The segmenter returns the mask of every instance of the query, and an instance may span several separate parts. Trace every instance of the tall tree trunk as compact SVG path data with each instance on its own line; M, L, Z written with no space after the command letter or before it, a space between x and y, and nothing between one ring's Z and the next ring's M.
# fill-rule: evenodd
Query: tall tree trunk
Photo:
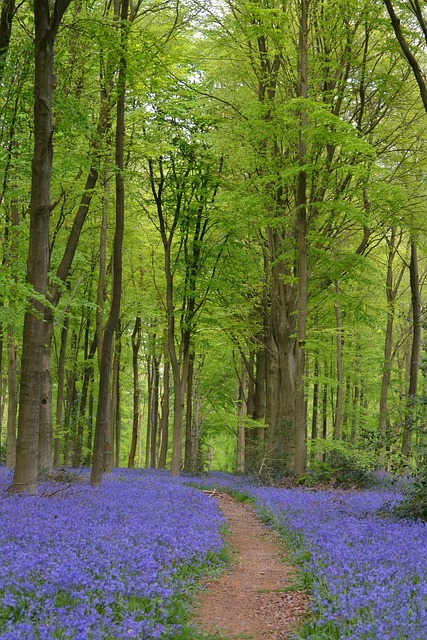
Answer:
M335 414L334 429L334 439L339 440L341 436L342 415L343 409L343 395L344 391L343 386L343 354L342 356L343 346L342 327L341 310L339 298L340 287L338 281L335 288L337 295L337 299L335 305L336 327L336 364L337 378Z
M61 458L61 447L63 420L64 394L66 358L66 353L68 333L69 323L69 317L67 314L61 332L60 349L58 362L57 387L56 412L56 419L54 441L54 467L59 467Z
M361 388L359 380L356 380L354 387L353 398L353 405L351 426L350 439L351 443L354 444L356 443L357 429L360 413Z
M46 295L49 263L49 229L51 205L50 196L50 189L53 149L52 140L53 134L51 104L53 85L53 47L57 31L63 16L72 0L56 0L53 6L49 0L34 0L35 40L34 113L34 149L32 167L30 218L30 233L27 263L27 281L42 298ZM16 461L13 483L14 491L36 494L38 489L37 477L39 421L41 399L40 388L40 366L43 356L43 320L45 307L40 300L32 299L32 309L26 312L24 322Z
M1 4L0 25L0 80L3 80L3 73L10 42L12 30L12 23L15 12L15 0L2 0Z
M269 343L268 353L267 396L266 416L267 421L265 458L268 466L274 471L284 471L293 472L295 461L295 366L294 353L295 311L296 307L295 292L291 286L285 283L285 279L289 274L282 257L283 247L283 240L280 234L269 228L270 260L272 265L271 272L271 297Z
M181 469L183 442L184 410L185 402L185 393L187 385L189 365L189 351L185 349L179 360L175 343L175 325L173 295L174 286L171 265L171 235L165 246L166 297L167 317L167 334L168 354L170 359L172 372L174 383L174 414L173 431L172 452L170 468L170 472L172 476L178 476Z
M51 357L51 349L53 334L53 320L50 322L45 322L43 329L43 341L42 358L40 370L40 386L41 398L39 420L38 451L38 467L40 473L51 469L53 464L52 452L53 428L52 401Z
M113 445L109 471L113 466L120 467L120 436L121 432L120 415L120 374L121 352L121 332L120 330L116 332L116 342L113 365L112 387L111 396L111 420L113 432Z
M6 456L6 468L11 469L15 467L16 455L16 430L18 403L18 375L17 354L15 330L14 326L10 324L7 330L7 374L8 394ZM19 218L18 209L16 203L12 203L11 211L10 252L10 256L12 260L16 260L18 256L16 238L16 232L19 222ZM3 376L2 365L0 364L0 385L1 389ZM0 416L0 431L2 427L3 416ZM3 392L1 392L0 402L3 404ZM3 335L1 335L1 348L3 345ZM2 348L0 350L0 357L2 361Z
M127 38L128 0L122 0L121 11L121 55L118 79L119 96L117 104L116 125L116 213L113 256L113 284L110 307L110 311L103 336L97 412L91 478L91 484L96 486L101 483L102 475L102 460L103 448L108 417L108 405L111 364L111 354L115 330L120 317L120 310L122 286L122 248L123 244L125 195L123 174L124 160L125 108L126 68L125 47Z
M49 297L50 307L45 309L44 328L44 346L41 388L43 400L40 415L39 450L39 469L48 468L52 465L52 427L53 423L52 396L51 356L54 327L54 318L53 307L57 307L61 297L62 291L58 282L66 283L70 271L81 233L89 208L98 176L98 170L92 166L87 177L84 190L72 227L62 259L57 269L56 276L57 281L53 284ZM101 135L101 127L98 125L98 134Z
M152 419L153 409L153 375L152 356L148 353L147 360L147 381L148 391L147 414L147 428L145 440L145 468L149 468L150 464L151 431L153 418Z
M98 165L100 161L100 154L104 140L109 140L109 133L111 129L111 96L113 88L113 75L110 61L107 65L109 70L105 83L102 88L96 134L91 143L91 150L92 162L86 178L85 186L80 201L67 241L63 255L56 272L56 282L51 283L51 291L49 295L50 306L45 309L45 340L44 345L46 352L44 356L46 365L43 369L43 379L42 383L46 402L41 414L39 445L42 459L39 463L40 467L49 466L49 458L42 460L46 455L48 441L52 439L52 396L50 366L51 341L53 334L53 325L54 319L53 308L58 306L62 292L59 282L66 283L69 276L81 233L88 214L99 175ZM102 239L100 253L100 273L105 275L105 248L106 240ZM101 314L98 309L102 310L104 298L98 300L97 315ZM106 222L103 218L102 231L106 233ZM109 184L106 178L106 191L108 194ZM102 337L102 318L99 333ZM108 159L106 165L106 173L108 173ZM104 287L100 288L104 295Z
M387 426L388 402L388 390L391 374L393 359L393 334L395 314L395 305L397 293L404 273L405 265L402 266L395 280L394 277L393 268L395 259L402 237L402 233L398 239L396 229L392 228L389 237L387 237L387 248L388 252L387 261L386 289L387 309L387 318L384 347L384 359L382 375L379 408L379 431L378 435L380 464L381 468L385 470L385 458L389 437Z
M102 348L102 344L104 332L104 312L106 293L107 255L107 241L108 219L108 209L110 185L109 178L109 162L107 157L106 162L104 180L104 185L101 226L99 245L99 272L97 292L96 323L96 332L98 340L98 369L101 370Z
M149 464L150 468L155 468L156 464L156 459L157 449L156 451L159 418L159 381L160 375L159 366L160 364L158 356L153 356L152 361L153 368L152 379L153 388L152 391L152 412L151 417L152 419L150 433L150 449Z
M307 125L307 115L303 106L300 115L300 129L298 149L298 161L299 167L296 202L296 232L298 256L297 261L297 332L295 366L295 476L300 476L304 473L306 464L306 449L307 427L305 391L305 352L308 286L307 239L307 179L305 167L307 150L304 136L304 132ZM306 99L308 90L308 14L309 0L301 0L301 8L299 34L299 89L298 94L300 98Z
M82 387L81 389L77 420L78 424L73 456L73 467L77 468L81 466L83 455L84 425L88 422L88 451L90 451L91 435L90 433L92 420L91 410L89 407L89 417L86 412L86 407L88 400L90 382L93 378L94 366L94 358L97 347L97 337L95 332L89 349L88 349L90 329L90 319L88 319L86 324L85 335L85 360Z
M168 447L169 427L170 395L170 360L166 349L164 354L163 373L163 391L161 405L160 434L161 439L158 463L158 468L162 469L166 469L166 463Z
M115 360L115 350L114 345L116 333L115 331L111 346L112 352L110 358L110 384L108 392L108 407L106 415L106 421L104 442L103 449L103 472L110 473L113 467L114 453L114 418L116 385L114 364Z
M2 447L3 427L3 422L5 405L3 389L4 385L3 360L4 333L2 324L0 322L0 452ZM0 301L0 307L3 306ZM1 452L0 454L0 461L1 459Z
M15 340L15 336L13 327L9 327L8 336L8 402L7 427L6 469L11 469L15 467L16 453L16 422L18 402L17 356Z
M411 451L411 442L413 430L416 421L418 386L418 378L421 342L422 319L418 263L417 247L414 239L411 239L410 279L412 310L412 342L409 375L409 383L407 399L406 416L403 434L402 447L402 456L405 467L409 470L409 466Z
M71 334L71 354L67 361L68 369L66 373L66 396L64 426L65 427L64 448L64 466L71 466L73 453L74 434L76 429L78 416L77 407L77 389L76 384L77 376L76 372L77 368L78 351L77 346L77 336L74 329Z
M323 386L322 401L322 439L327 440L328 435L327 431L328 415L327 407L328 395L328 388L326 382Z
M313 393L312 410L311 433L311 440L317 441L319 436L318 429L319 398L319 360L316 354L314 361L314 376ZM312 446L310 458L311 463L315 460L315 452Z
M349 417L351 414L351 403L352 385L352 381L350 375L346 375L345 388L343 403L342 428L342 439L344 440L348 439L348 427ZM356 356L356 361L355 363L357 367L359 363L358 354Z
M132 432L131 444L128 459L128 468L134 467L138 440L138 434L140 423L140 395L139 372L139 355L142 339L142 329L141 316L136 316L132 337L132 357L133 379L133 409Z
M195 472L195 464L197 461L197 455L195 451L197 447L197 442L195 442L193 420L193 393L194 371L194 361L195 357L194 352L191 351L190 358L187 387L186 390L186 409L185 424L186 428L184 458L184 470L187 472Z
M89 393L88 412L87 423L88 421L87 444L87 454L84 461L85 466L90 464L92 458L93 446L94 418L95 413L94 408L95 403L94 394L94 373L92 368L89 383Z
M248 411L255 421L264 421L266 416L266 391L269 386L267 379L267 369L268 365L267 346L270 340L269 335L269 302L270 268L267 249L264 245L263 258L264 256L264 282L262 299L260 307L260 315L262 319L263 328L255 338L254 342L256 346L253 356L253 388L253 398L248 397ZM259 426L255 428L247 430L245 441L246 450L245 455L245 461L246 471L251 472L257 472L260 468L264 444L265 427Z
M237 458L236 465L237 473L243 474L245 471L245 428L244 423L242 423L240 419L245 418L247 414L247 368L245 363L243 363L241 376L239 380L238 395L238 416L239 420L238 424L237 443Z

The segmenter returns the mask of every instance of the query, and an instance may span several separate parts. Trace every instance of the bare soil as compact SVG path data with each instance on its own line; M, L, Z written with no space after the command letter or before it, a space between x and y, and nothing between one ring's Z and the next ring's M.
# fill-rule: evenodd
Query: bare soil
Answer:
M309 607L309 600L306 592L296 590L295 583L296 570L287 560L283 547L275 534L271 532L257 519L250 505L238 502L226 494L213 492L214 496L226 517L230 533L228 541L231 549L232 561L225 572L215 581L208 582L205 589L198 598L195 619L196 626L204 633L223 640L283 640L291 638L307 615Z

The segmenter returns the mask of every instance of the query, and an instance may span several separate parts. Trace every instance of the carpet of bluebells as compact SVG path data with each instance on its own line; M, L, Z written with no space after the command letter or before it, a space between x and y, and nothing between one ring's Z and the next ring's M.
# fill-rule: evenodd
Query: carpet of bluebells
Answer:
M301 567L303 581L310 586L314 619L300 635L307 639L360 640L425 640L427 636L427 528L424 523L398 520L384 516L384 506L390 507L402 498L398 492L389 490L355 491L316 491L312 490L257 487L252 486L243 478L237 478L224 474L214 474L203 482L211 486L222 487L248 495L256 499L257 509L264 519L285 535L295 560Z
M5 640L44 640L59 639L90 640L135 638L148 639L179 638L180 622L173 605L174 601L190 587L197 573L206 570L222 548L221 531L224 521L214 501L200 491L176 482L165 473L158 472L124 471L105 477L99 489L94 489L84 480L59 487L41 487L42 497L7 495L6 489L11 480L4 469L0 469L0 639Z
M108 640L129 638L143 640L173 640L180 637L182 628L176 601L191 589L197 576L217 561L222 548L221 531L225 522L214 501L193 486L224 489L252 497L261 517L284 535L294 560L299 564L301 584L309 586L312 596L313 620L305 626L299 637L308 640L424 640L427 636L427 529L424 523L398 520L384 516L384 505L392 506L402 498L399 492L391 489L357 492L257 487L243 477L215 473L203 478L171 478L166 472L118 471L105 477L99 490L91 488L86 479L66 485L41 487L41 497L7 495L10 478L4 469L0 469L0 640Z

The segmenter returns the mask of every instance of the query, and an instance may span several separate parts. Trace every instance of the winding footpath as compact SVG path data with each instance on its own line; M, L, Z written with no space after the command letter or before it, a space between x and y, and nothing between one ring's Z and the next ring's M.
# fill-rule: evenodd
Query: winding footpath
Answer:
M309 606L308 597L305 592L294 590L295 568L287 561L283 549L274 533L270 532L257 518L248 504L238 502L226 494L212 493L226 517L230 533L228 540L231 549L232 561L225 572L216 580L208 583L199 597L194 622L203 633L212 634L215 638L231 640L243 639L252 640L284 640L290 638L302 622L308 611Z

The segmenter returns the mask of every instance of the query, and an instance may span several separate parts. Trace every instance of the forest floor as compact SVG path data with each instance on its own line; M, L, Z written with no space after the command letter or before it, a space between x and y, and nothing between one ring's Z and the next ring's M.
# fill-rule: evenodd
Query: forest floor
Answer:
M285 552L276 535L258 520L249 504L238 502L226 494L212 492L226 518L229 531L228 543L230 547L231 563L218 579L208 582L198 598L194 622L201 631L211 637L220 639L283 640L290 638L307 616L309 608L309 599L306 592L297 590L295 585L296 569L287 561Z

